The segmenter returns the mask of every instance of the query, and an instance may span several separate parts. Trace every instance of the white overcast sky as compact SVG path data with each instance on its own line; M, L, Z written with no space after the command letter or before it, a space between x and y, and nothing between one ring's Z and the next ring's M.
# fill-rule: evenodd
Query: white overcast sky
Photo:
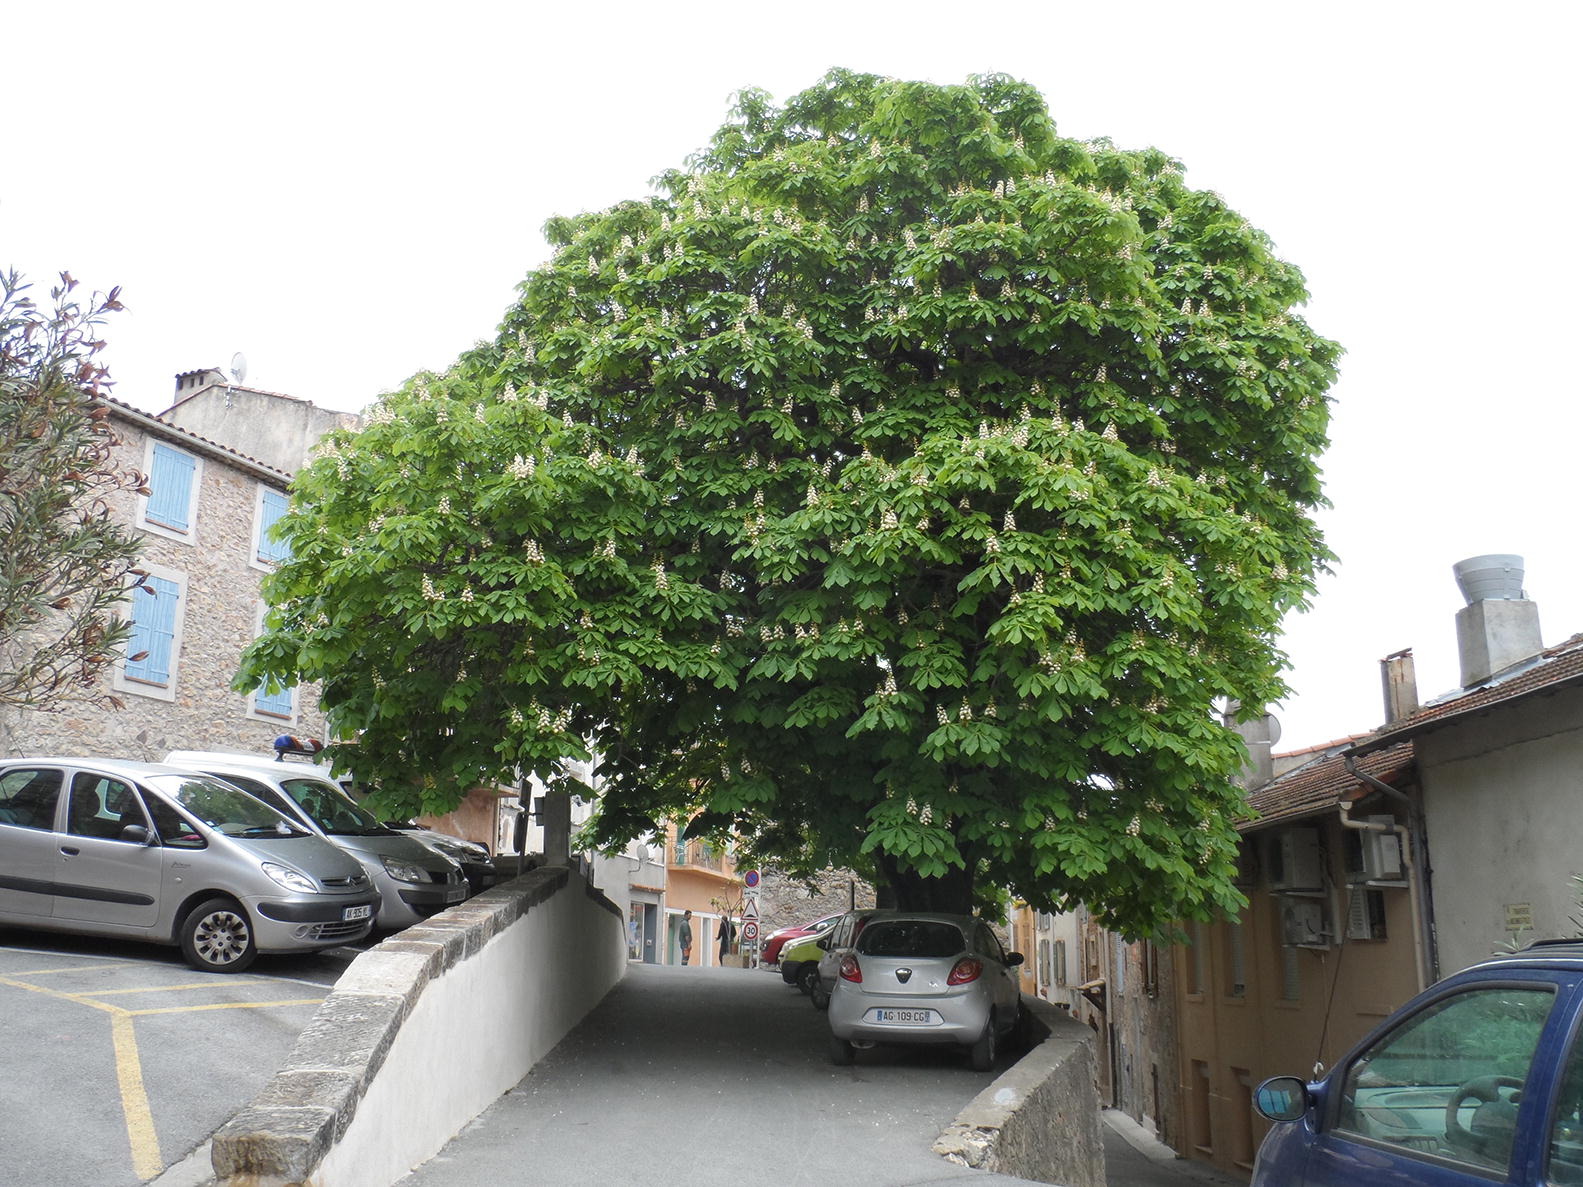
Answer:
M1311 324L1346 347L1325 471L1333 507L1322 520L1340 565L1284 636L1296 694L1281 710L1284 750L1374 728L1382 719L1378 659L1412 646L1425 698L1456 686L1454 560L1490 551L1523 554L1548 644L1583 630L1583 555L1575 523L1583 240L1571 226L1580 192L1579 67L1583 6L1573 3L1145 2L876 3L446 3L358 2L24 4L13 0L0 16L6 137L0 152L0 267L17 267L41 288L62 268L96 289L120 284L128 311L110 323L108 357L121 399L154 412L168 405L176 372L248 358L248 384L354 411L420 368L441 368L496 326L523 274L545 260L544 220L647 193L649 179L704 144L743 85L786 98L834 66L943 83L998 70L1040 87L1063 134L1163 149L1184 162L1190 184L1219 191L1308 276Z

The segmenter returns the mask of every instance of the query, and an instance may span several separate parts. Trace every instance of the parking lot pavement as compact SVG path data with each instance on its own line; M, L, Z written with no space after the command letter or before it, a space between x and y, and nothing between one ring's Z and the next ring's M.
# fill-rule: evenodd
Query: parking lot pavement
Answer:
M355 952L346 949L281 959L262 958L245 974L227 975L196 973L171 949L7 929L0 933L0 1083L6 1084L7 1117L0 1146L0 1183L22 1187L128 1187L145 1182L190 1152L263 1087Z

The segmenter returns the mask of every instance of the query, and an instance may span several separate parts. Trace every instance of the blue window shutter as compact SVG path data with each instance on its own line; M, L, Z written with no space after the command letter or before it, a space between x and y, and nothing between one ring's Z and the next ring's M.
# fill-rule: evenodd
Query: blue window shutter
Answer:
M290 719L293 712L294 689L286 688L273 695L266 691L266 686L261 685L254 695L254 708L256 712Z
M161 578L149 576L132 591L132 629L127 646L126 678L162 685L169 685L180 592L176 583ZM145 652L143 659L134 661L131 657Z
M257 558L262 561L276 563L290 559L290 548L287 542L272 539L270 534L272 526L286 513L288 502L285 493L269 489L263 489L259 522L259 538L257 544Z
M189 530L191 522L190 513L195 460L192 456L156 442L153 447L149 484L151 491L145 511L145 519L181 531Z

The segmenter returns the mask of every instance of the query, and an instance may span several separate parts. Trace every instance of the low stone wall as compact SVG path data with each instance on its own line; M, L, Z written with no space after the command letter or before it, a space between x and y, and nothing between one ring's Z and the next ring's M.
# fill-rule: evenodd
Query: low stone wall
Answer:
M1092 1031L1046 1001L1025 996L1023 1000L1034 1047L971 1102L933 1145L934 1151L951 1161L971 1167L1067 1187L1105 1187L1102 1123Z
M441 1149L452 1136L509 1089L605 996L626 971L625 925L617 908L564 866L530 871L396 936L356 959L304 1031L281 1070L259 1096L215 1135L210 1157L220 1187L387 1187Z

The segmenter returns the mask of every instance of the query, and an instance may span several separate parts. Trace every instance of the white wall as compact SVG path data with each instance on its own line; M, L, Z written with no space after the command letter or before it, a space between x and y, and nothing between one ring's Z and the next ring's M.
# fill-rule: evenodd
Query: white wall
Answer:
M1423 791L1441 975L1448 974L1491 954L1513 936L1507 929L1508 909L1531 908L1534 928L1515 936L1519 943L1576 934L1571 876L1583 868L1583 691L1565 690L1550 696L1529 696L1513 707L1429 733L1418 739L1417 754Z

